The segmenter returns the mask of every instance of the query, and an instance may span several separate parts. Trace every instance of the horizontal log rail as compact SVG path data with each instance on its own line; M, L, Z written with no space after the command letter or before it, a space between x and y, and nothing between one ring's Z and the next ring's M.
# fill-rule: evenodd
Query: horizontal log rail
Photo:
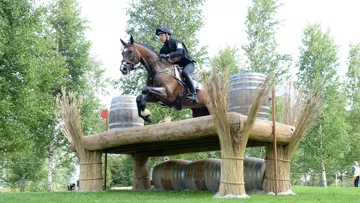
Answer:
M83 136L83 142L85 149L91 151L100 150L111 153L129 153L135 151L149 151L149 156L161 156L165 153L172 154L186 153L212 150L216 149L219 141L215 125L213 121L212 115L179 121L135 127L121 129L108 131L93 135ZM257 119L252 129L250 134L248 146L261 146L261 143L272 142L272 122L264 120ZM277 123L277 144L284 145L288 144L295 129L293 126L286 125L281 123ZM230 112L228 115L231 129L234 133L244 126L247 116L238 113Z

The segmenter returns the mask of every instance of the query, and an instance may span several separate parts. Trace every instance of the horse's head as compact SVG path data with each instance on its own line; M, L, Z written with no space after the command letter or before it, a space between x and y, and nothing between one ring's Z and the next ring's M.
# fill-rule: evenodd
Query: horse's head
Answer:
M132 36L131 35L130 40L128 43L125 43L121 38L120 40L123 45L124 45L124 49L122 52L123 59L122 59L120 67L120 70L124 76L128 74L133 70L135 69L135 65L140 61L139 55L136 48L136 45Z

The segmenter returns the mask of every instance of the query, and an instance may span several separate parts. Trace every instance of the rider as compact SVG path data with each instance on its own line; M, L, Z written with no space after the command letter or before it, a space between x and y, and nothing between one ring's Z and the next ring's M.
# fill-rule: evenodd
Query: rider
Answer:
M156 29L155 33L159 38L162 43L164 43L163 47L161 48L159 58L170 58L173 64L176 64L183 68L182 75L184 81L188 87L190 92L186 98L187 101L191 101L194 103L198 103L198 98L197 100L196 92L193 81L191 75L195 69L195 60L189 55L184 43L178 40L171 37L171 32L167 27L164 27Z

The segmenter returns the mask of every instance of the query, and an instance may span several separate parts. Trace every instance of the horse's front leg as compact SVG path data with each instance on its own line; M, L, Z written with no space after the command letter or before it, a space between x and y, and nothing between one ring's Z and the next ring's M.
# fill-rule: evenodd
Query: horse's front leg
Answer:
M138 114L139 117L143 118L145 122L147 122L152 123L152 119L150 113L150 112L147 108L146 110L147 94L149 93L149 89L146 87L142 90L142 94L137 97L136 99Z

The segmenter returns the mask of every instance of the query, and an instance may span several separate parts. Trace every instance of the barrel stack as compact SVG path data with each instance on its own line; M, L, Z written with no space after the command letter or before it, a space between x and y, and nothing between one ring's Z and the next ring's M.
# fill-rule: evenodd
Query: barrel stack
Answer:
M183 160L174 160L166 161L155 166L152 174L152 178L155 188L163 190L186 190L186 189L199 191L213 191L215 192L219 190L221 170L221 159L204 159L192 162ZM265 160L257 158L247 157L244 160L244 173L245 189L246 191L257 190L263 190L263 184L265 169Z

